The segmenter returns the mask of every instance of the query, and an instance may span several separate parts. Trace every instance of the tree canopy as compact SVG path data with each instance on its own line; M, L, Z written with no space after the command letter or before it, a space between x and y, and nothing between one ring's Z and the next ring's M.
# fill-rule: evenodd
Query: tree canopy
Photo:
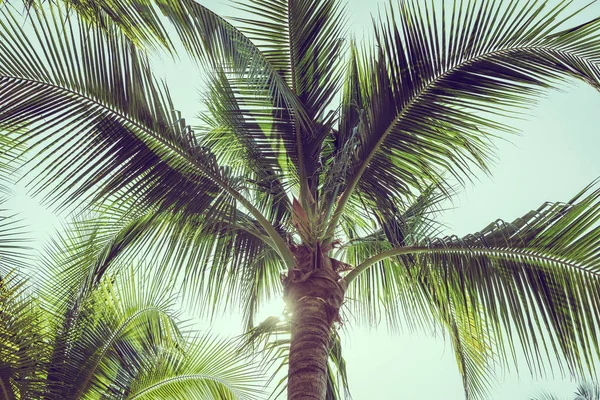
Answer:
M522 350L534 372L553 359L575 374L596 368L599 305L600 189L593 182L567 203L547 203L510 223L499 220L466 237L440 236L435 210L453 194L452 181L465 185L478 170L488 171L495 138L512 129L501 119L527 107L542 91L573 77L600 88L600 18L570 27L571 16L583 12L562 1L553 6L538 1L468 1L439 6L413 1L390 3L374 21L374 44L347 40L344 4L334 0L253 0L236 4L248 16L228 21L193 1L85 1L29 4L28 14L0 2L0 128L31 156L32 185L58 206L95 206L101 258L95 259L95 278L99 283L109 264L137 257L155 257L173 284L182 276L186 287L208 311L223 306L242 310L248 330L254 327L257 308L274 294L284 295L292 312L290 361L290 399L319 379L318 399L332 386L325 373L332 329L348 310L369 323L384 317L389 323L442 328L451 339L467 396L484 395L495 363ZM149 52L159 49L192 57L211 70L200 127L189 127L174 105L167 85L154 77Z

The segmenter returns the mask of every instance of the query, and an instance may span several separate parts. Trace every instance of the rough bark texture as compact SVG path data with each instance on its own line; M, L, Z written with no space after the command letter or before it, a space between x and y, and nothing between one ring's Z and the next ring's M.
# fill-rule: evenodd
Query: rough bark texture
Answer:
M288 379L288 399L298 400L303 399L321 400L325 399L327 384L327 362L329 349L330 325L327 315L327 306L320 298L309 296L302 298L297 304L293 317L291 331L291 340Z
M293 249L297 264L284 279L286 301L292 313L291 341L289 359L288 384L288 399L293 400L324 400L327 392L327 365L331 328L334 321L338 319L338 312L343 300L345 289L342 284L338 272L343 264L328 257L325 251L319 248L311 249L305 246L298 246Z

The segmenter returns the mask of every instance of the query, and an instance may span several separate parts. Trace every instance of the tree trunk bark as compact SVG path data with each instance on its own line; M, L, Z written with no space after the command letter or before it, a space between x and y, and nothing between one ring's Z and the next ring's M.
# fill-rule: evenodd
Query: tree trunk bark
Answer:
M324 400L326 396L327 384L327 363L328 357L331 325L328 320L327 305L321 298L309 296L299 298L293 311L291 331L291 341L289 359L288 382L288 400Z
M313 249L301 245L292 248L297 263L295 268L291 269L283 281L285 288L285 299L292 314L288 377L288 400L325 400L327 391L328 370L327 366L332 325L338 318L338 313L344 297L345 286L338 272L343 264L326 256L327 249L321 249L318 245Z

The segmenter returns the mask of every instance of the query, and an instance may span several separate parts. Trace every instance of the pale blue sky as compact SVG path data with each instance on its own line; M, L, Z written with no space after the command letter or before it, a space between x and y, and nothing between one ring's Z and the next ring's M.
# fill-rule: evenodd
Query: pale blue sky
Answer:
M450 227L449 232L460 235L476 231L498 218L510 221L541 205L545 201L566 201L594 179L600 175L599 151L600 147L600 93L578 83L563 86L563 92L548 92L547 97L531 110L527 121L515 121L513 125L523 131L523 136L510 138L511 142L498 142L498 161L494 169L492 178L482 175L479 182L466 188L455 200L455 209L444 214L443 219ZM348 326L344 340L344 351L347 361L354 400L419 398L459 400L464 398L461 383L450 346L442 337L432 338L424 335L388 335L383 327L367 330ZM166 63L162 66L172 89L176 105L188 119L196 114L202 77L189 63ZM568 397L575 385L557 380L533 381L524 368L520 379L514 371L497 383L491 399L526 399L545 388ZM358 41L370 30L370 15L383 2L351 0L349 6L351 28ZM41 237L48 231L49 221L42 210L33 202L23 205L24 199L19 197L20 207L27 209L27 217ZM213 324L214 329L225 334L235 334L241 325L234 316ZM232 15L231 9L218 2L204 0L203 4L224 15ZM596 4L585 13L590 17L600 16L600 5ZM586 1L575 1L576 5L584 5ZM266 310L265 317L274 310Z

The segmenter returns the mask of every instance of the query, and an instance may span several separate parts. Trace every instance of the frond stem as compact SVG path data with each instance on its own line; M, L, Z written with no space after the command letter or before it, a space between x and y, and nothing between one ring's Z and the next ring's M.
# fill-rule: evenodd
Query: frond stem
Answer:
M14 397L11 396L11 392L9 392L5 384L4 385L4 381L1 377L0 379L0 387L2 390L3 395L4 393L4 397L6 400L10 400Z
M354 269L347 274L343 279L349 284L361 273L373 265L386 259L397 256L411 254L447 254L452 253L462 255L466 254L475 255L482 255L497 256L507 259L518 257L540 262L548 262L554 264L559 264L565 267L576 269L582 272L595 275L600 277L600 271L594 271L580 264L570 261L562 259L557 256L547 255L541 253L536 250L500 248L460 247L441 247L437 248L423 247L401 247L382 252L365 260Z
M133 400L143 396L148 393L155 390L173 383L185 381L206 380L210 380L226 386L230 391L234 392L234 389L223 380L213 376L204 374L189 374L187 375L180 375L173 377L164 379L147 387L130 397L128 397L128 400Z

